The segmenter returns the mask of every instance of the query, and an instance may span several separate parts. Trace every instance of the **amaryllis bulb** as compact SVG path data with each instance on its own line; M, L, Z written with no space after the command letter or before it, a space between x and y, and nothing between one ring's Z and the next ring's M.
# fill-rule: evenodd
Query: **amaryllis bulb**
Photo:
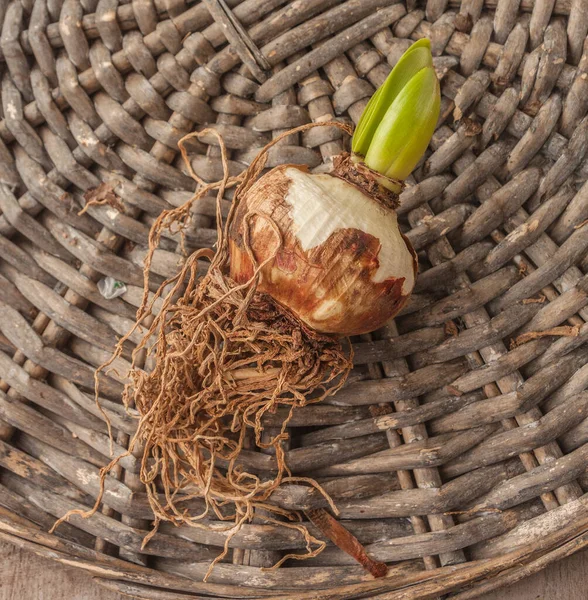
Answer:
M352 139L353 157L343 154L334 159L334 174L310 174L305 169L287 165L275 168L259 179L241 198L230 228L230 275L240 284L252 279L257 267L261 267L258 290L266 293L315 331L343 335L366 333L381 327L403 307L414 286L417 267L416 254L399 229L393 206L406 178L425 152L435 128L440 110L440 89L434 68L429 39L421 39L408 49L367 105Z
M395 212L375 197L363 191L360 187L339 177L327 174L311 174L302 168L287 165L273 169L259 179L241 199L230 228L230 276L240 284L251 278L256 266L270 260L261 270L258 290L269 295L312 329L318 332L345 335L365 333L381 327L401 309L412 291L416 275L416 257L410 245L400 232ZM277 232L281 235L281 247Z

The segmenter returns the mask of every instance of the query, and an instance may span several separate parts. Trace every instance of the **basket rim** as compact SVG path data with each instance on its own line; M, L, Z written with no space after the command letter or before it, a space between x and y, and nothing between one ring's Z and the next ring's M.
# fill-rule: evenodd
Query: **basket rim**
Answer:
M426 570L422 569L404 576L395 576L334 588L304 592L273 590L195 581L181 575L166 573L142 566L92 550L40 530L34 523L0 507L0 539L20 548L69 567L80 569L91 575L96 583L111 590L128 594L131 588L147 593L165 590L189 599L199 600L206 598L225 600L236 597L253 598L264 598L268 600L338 600L368 597L366 593L375 592L378 598L389 600L423 600L450 593L455 600L469 600L519 581L566 557L570 556L588 546L588 512L579 523L574 522L549 534L536 543L528 543L504 555ZM215 594L215 590L230 592L222 595ZM161 596L148 595L139 597L147 599ZM170 587L175 583L180 585L174 590ZM154 585L158 579L162 580L160 586ZM192 591L202 594L192 596Z

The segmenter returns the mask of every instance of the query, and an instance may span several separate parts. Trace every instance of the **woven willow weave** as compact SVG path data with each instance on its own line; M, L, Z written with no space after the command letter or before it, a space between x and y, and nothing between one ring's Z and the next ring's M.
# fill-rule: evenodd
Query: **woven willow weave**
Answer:
M13 0L0 3L1 39L0 212L0 538L93 574L99 584L146 598L425 599L448 594L461 600L515 581L588 544L588 183L588 7L585 0L407 0L226 0ZM140 454L125 457L107 482L102 511L86 520L74 516L53 535L46 532L69 509L89 509L98 494L99 470L111 457L105 419L93 401L93 373L132 324L142 291L142 267L150 226L163 209L182 204L196 188L177 152L179 138L208 124L220 131L230 152L230 173L239 174L269 140L291 127L334 118L355 124L371 95L412 40L430 37L442 91L442 116L428 152L401 197L400 221L419 255L420 276L410 305L384 330L354 340L356 365L349 385L328 401L298 410L290 424L287 463L294 474L315 477L335 500L342 521L375 559L390 564L389 577L376 580L332 544L316 558L265 571L287 552L304 552L300 531L253 521L232 538L230 552L205 584L201 580L229 534L211 517L208 530L164 524L143 549L152 516L139 476ZM271 150L269 164L298 163L321 169L350 142L339 128L316 128L288 138ZM119 402L134 338L109 374L101 377L101 403L115 430L114 454L123 453L137 421ZM217 138L211 134L189 143L191 165L206 182L221 178L222 168ZM186 241L187 251L213 245L216 236L213 197L197 203ZM177 235L167 232L152 262L153 290L186 260ZM323 497L304 485L284 485L272 497L277 505L300 510L327 505ZM248 469L270 476L275 462L252 446L243 456ZM125 283L125 294L106 300L97 286L106 276ZM266 421L268 436L282 420L279 413ZM80 212L90 197L104 201Z

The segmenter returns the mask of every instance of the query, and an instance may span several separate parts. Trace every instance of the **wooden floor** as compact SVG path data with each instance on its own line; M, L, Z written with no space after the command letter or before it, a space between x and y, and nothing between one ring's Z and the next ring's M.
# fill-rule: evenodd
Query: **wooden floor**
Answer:
M129 598L97 586L87 575L74 569L66 569L51 561L42 559L7 544L0 544L0 600L124 600ZM588 550L577 554L519 583L508 590L502 590L485 596L480 600L588 600Z

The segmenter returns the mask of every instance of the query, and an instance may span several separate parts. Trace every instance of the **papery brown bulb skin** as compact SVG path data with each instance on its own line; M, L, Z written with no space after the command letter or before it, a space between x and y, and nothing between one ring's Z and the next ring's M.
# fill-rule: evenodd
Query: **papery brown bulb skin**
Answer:
M273 169L261 177L241 198L229 230L230 275L238 283L246 283L253 275L255 266L247 249L247 241L257 266L273 256L262 269L258 290L269 295L312 329L320 333L347 335L366 333L381 327L404 306L414 285L417 266L416 255L410 244L398 230L394 213L342 179L325 175L311 175L300 167L285 165ZM324 204L331 213L321 214L322 196L317 193L317 183L328 191ZM281 246L277 253L278 239L276 227L281 234ZM332 210L338 201L342 204L339 212ZM353 211L346 203L363 208Z

